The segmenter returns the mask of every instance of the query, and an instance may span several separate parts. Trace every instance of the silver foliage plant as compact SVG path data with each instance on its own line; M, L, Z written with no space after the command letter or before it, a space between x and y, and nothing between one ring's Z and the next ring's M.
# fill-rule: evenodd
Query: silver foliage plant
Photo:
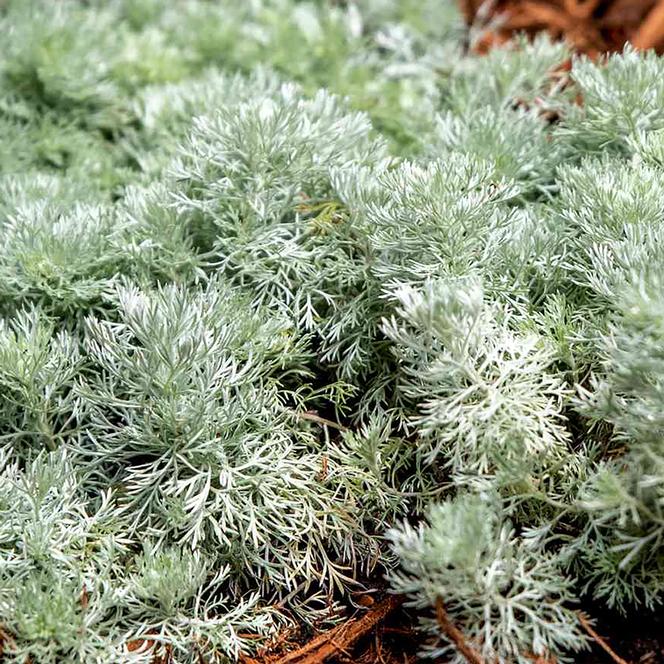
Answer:
M533 481L541 481L548 468L564 455L568 437L561 414L561 405L567 396L564 382L549 370L555 359L554 350L537 334L520 334L510 329L509 314L486 306L481 285L473 281L467 283L428 282L418 291L407 285L395 293L398 303L397 313L384 327L386 335L394 341L404 370L403 392L419 404L421 415L413 417L427 461L447 465L454 474L486 476L496 473L504 476L502 481L517 482L524 479L521 475L533 474Z
M301 399L283 384L289 373L294 381L307 377L299 365L305 352L289 321L252 308L250 300L238 296L229 288L212 283L200 291L169 286L148 294L130 286L117 291L119 322L87 320L87 346L91 360L101 368L97 378L79 386L78 393L94 409L88 434L91 463L109 466L106 477L116 475L124 490L117 502L126 512L132 533L144 533L194 549L211 548L217 557L235 568L237 576L289 591L303 579L308 583L323 575L334 581L341 573L334 564L353 552L353 534L362 519L358 493L365 479L359 470L342 466L297 418ZM338 557L330 560L325 547L337 550Z
M441 607L485 661L525 663L540 655L567 661L585 644L575 609L579 600L605 603L624 613L658 607L664 594L662 283L664 168L662 59L628 50L598 63L575 57L568 76L557 69L567 50L547 40L515 41L481 59L465 52L460 20L452 6L437 2L298 2L294 0L58 2L8 0L0 9L4 40L0 47L0 469L0 636L3 662L230 662L295 622L312 630L337 619L350 590L387 576L392 591L402 593L421 620L422 656L464 661L436 616Z
M554 555L529 548L528 544L517 537L511 524L500 519L500 500L496 496L468 494L431 507L423 523L417 529L407 524L389 532L389 538L401 561L401 568L390 575L394 589L412 596L412 605L419 609L449 611L471 644L479 644L476 650L484 661L528 663L536 656L577 647L584 642L576 626L575 614L569 604L573 597L570 580L561 574L559 562ZM434 615L423 619L422 627L435 638L426 651L429 656L438 658L447 656L448 661L461 664L468 660L440 635L439 619ZM529 651L523 651L524 644L529 644Z

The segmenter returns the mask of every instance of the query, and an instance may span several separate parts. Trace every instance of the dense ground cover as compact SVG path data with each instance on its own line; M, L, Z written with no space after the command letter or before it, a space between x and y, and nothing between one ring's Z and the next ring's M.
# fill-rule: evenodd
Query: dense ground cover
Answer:
M574 603L584 596L629 614L654 611L664 593L664 270L664 63L654 55L627 51L600 63L576 58L567 72L565 47L543 40L510 43L482 58L469 54L462 23L452 3L367 0L351 3L123 0L58 2L11 0L2 5L0 108L0 393L0 616L4 662L151 662L156 655L177 663L233 661L287 626L334 623L353 590L386 580L420 614L424 654L464 662L441 628L441 607L485 662L530 662L534 654L569 658L586 644Z

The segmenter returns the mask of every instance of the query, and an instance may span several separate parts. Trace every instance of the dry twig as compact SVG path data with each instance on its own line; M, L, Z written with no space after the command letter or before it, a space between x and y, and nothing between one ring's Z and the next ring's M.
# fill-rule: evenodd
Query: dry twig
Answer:
M342 432L348 431L348 428L341 424L328 419L321 416L314 412L310 411L306 411L298 413L298 417L301 419L310 421L321 425L329 427L334 428Z
M463 634L451 621L445 608L443 600L439 598L436 605L436 615L439 626L444 633L454 645L459 652L465 657L469 664L484 664L484 660L467 642Z
M353 644L370 631L403 603L403 598L396 596L389 596L357 620L351 620L320 635L300 648L276 660L274 664L321 664L331 657L340 654L348 654L348 650Z
M605 639L598 635L591 625L586 615L582 612L578 612L579 620L582 627L589 635L611 658L616 664L631 664L619 656L618 656L608 644Z

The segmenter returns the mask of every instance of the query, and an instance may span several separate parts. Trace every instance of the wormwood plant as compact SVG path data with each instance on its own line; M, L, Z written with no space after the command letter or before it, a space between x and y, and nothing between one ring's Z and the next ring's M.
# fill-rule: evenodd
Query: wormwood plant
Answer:
M539 655L569 662L586 643L576 616L578 602L604 604L626 614L657 609L664 595L664 525L662 229L664 225L664 95L661 59L629 50L597 63L577 57L565 73L566 49L544 39L515 41L481 58L471 54L453 3L367 0L343 3L295 1L11 0L0 7L0 228L0 637L2 662L232 662L294 623L307 634L344 616L351 590L389 581L421 621L421 655L463 662L440 611L487 662L528 662Z
M555 555L533 549L516 537L510 524L499 521L500 499L495 496L467 494L454 500L431 507L422 526L416 530L407 524L390 532L390 540L401 561L401 569L391 575L394 589L416 597L412 604L421 609L432 605L441 610L443 598L448 598L445 610L451 612L472 642L481 644L479 652L483 658L495 657L498 652L501 661L530 662L534 654L578 647L580 640L576 629L574 612L566 606L572 598L569 579L560 573L560 564ZM425 654L434 657L447 656L448 661L465 662L467 658L454 653L450 643L440 641L440 625L434 617L423 620L422 627L434 637ZM533 650L525 654L522 649L527 642Z

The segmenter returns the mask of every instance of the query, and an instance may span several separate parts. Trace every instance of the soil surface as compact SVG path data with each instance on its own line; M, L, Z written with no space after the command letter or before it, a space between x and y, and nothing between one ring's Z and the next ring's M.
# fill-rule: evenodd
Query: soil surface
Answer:
M644 609L640 611L636 610L631 616L625 617L613 612L589 606L588 611L595 620L595 630L604 638L616 654L631 664L664 664L664 613L656 608L653 612ZM577 664L611 664L614 660L599 647L595 646L592 651L578 656Z
M384 596L375 599L371 605L358 611L336 627L307 637L295 634L285 634L277 638L273 646L258 654L255 659L245 658L242 664L416 664L418 651L424 644L416 629L416 620L402 604L399 598ZM664 615L659 611L643 611L641 615L626 618L617 613L589 604L583 607L586 615L592 616L594 629L604 645L594 639L590 649L575 656L574 664L664 664ZM557 664L555 659L538 658L532 664ZM605 648L611 649L611 655Z

